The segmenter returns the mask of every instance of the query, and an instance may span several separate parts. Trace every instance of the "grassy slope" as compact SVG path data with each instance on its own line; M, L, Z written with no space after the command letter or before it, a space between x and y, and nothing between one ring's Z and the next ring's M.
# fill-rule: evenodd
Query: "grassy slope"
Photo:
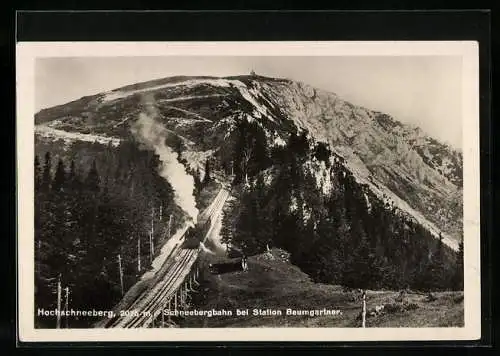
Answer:
M249 257L248 262L249 270L245 272L241 271L218 275L211 275L205 268L199 292L193 296L193 302L198 310L249 308L250 316L227 316L216 316L211 318L190 316L185 318L180 325L185 327L359 327L361 322L357 318L361 310L361 302L354 299L354 293L345 291L339 286L314 283L299 269L288 262L286 253L279 250L272 250L272 257L266 254ZM460 297L462 293L451 292L447 293L435 293L437 300L428 303L424 294L409 294L408 299L409 303L416 303L419 307L415 310L382 314L367 318L367 327L428 327L463 326L463 302ZM367 291L367 309L369 310L377 305L394 303L399 293L394 291ZM285 316L285 308L300 309L341 309L342 316ZM253 316L251 311L255 308L265 309L267 308L283 310L283 316ZM225 261L224 257L204 255L204 263Z

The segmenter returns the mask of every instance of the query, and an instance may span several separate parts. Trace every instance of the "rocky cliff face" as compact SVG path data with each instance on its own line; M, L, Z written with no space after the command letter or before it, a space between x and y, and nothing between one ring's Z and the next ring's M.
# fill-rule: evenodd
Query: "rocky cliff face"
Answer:
M269 146L282 145L291 131L307 130L314 140L328 143L333 151L345 159L345 164L360 182L367 185L375 194L390 200L405 214L409 214L436 234L442 233L445 243L456 249L462 234L462 154L430 137L417 128L403 124L388 115L351 104L332 93L316 89L305 84L283 79L254 76L220 78L208 77L172 77L129 86L83 98L63 105L43 110L35 115L37 146L63 142L66 149L78 141L97 141L103 144L115 145L130 135L130 126L147 105L154 104L158 110L160 120L176 139L171 144L183 144L183 156L192 166L200 166L204 159L224 149L226 141L238 120L256 121L264 128Z

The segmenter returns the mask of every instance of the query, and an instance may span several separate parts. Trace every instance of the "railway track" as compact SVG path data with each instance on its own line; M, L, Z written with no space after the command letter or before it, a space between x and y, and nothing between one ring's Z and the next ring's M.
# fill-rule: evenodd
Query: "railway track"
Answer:
M196 263L200 249L190 249L182 248L182 243L177 243L161 268L159 276L153 286L144 292L128 306L116 312L120 314L106 327L117 328L124 328L147 327L153 323L157 315L162 312L169 300L171 300L185 281L191 272L194 264ZM211 218L220 213L225 202L229 195L229 191L221 189L211 204L199 215L199 220L204 219ZM212 224L203 238L203 243L212 231L213 225ZM184 235L179 238L179 242L184 239Z

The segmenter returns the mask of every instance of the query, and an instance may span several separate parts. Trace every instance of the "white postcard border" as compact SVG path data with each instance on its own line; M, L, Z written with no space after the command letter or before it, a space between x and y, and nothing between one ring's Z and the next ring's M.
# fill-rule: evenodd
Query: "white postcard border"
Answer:
M479 66L478 43L471 41L439 41L421 42L417 41L349 42L309 42L18 42L16 50L17 115L16 119L17 137L17 203L18 335L20 341L51 341L58 342L81 341L297 341L361 341L472 340L479 339L481 334L480 245L479 114ZM169 329L34 329L34 182L33 163L34 159L35 59L42 57L107 57L139 56L149 56L328 56L462 56L463 151L464 192L464 285L465 327L461 328L251 328L195 329L191 328Z

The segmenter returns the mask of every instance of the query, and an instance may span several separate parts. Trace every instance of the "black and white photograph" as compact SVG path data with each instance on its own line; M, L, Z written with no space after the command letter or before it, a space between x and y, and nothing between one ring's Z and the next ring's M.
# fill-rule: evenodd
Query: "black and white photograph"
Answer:
M192 340L254 338L349 340L433 339L453 339L478 336L480 321L479 250L478 84L477 45L471 42L311 43L249 43L205 43L108 44L104 43L26 44L18 50L18 62L27 68L18 77L18 89L27 93L18 99L18 164L22 181L18 248L21 327L27 338L115 340Z

